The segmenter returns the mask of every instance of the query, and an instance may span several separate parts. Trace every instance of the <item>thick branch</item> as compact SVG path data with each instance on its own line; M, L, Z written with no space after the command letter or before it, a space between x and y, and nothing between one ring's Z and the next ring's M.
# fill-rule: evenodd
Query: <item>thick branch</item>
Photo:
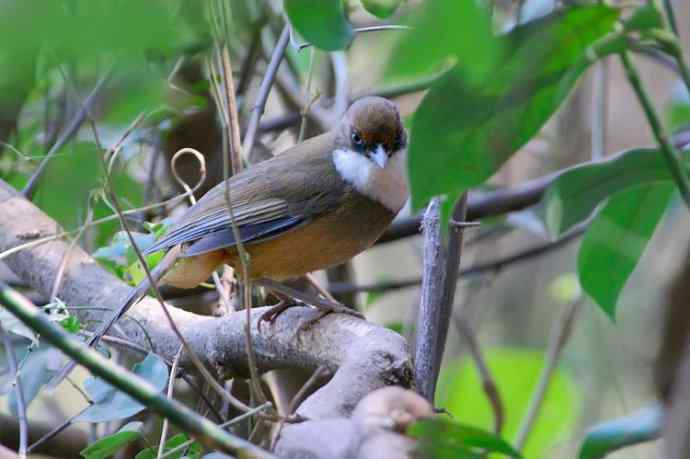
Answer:
M348 414L363 396L377 388L392 384L410 386L412 381L411 366L404 339L390 330L356 319L340 315L332 315L323 319L308 332L297 333L300 323L313 317L314 311L307 307L291 309L280 316L272 326L257 327L258 318L266 309L256 307L251 316L258 369L263 372L279 368L303 368L313 371L322 365L335 374L328 383L305 401L298 413L314 418ZM169 305L168 309L180 330L196 353L221 372L236 372L245 376L247 370L244 343L244 313L230 314L221 318L213 318L190 313ZM58 296L68 304L116 308L130 291L130 287L109 274L81 249L76 248L71 252ZM57 233L60 229L55 222L5 183L0 182L0 252L36 238ZM155 346L154 352L172 361L181 345L154 299L146 297L131 309L128 315L120 321L120 327L127 339L142 347L149 347L141 326L146 329ZM52 241L14 254L6 258L7 265L30 286L45 295L49 294L58 268L69 246L66 241ZM78 310L79 317L84 322L103 319L103 311ZM189 367L189 360L184 358L180 365Z

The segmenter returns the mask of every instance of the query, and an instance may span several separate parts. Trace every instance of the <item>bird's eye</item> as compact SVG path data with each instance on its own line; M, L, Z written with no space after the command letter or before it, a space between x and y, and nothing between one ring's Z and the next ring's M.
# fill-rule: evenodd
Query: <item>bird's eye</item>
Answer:
M363 145L363 141L361 137L358 133L353 131L351 135L351 138L354 145L359 146Z

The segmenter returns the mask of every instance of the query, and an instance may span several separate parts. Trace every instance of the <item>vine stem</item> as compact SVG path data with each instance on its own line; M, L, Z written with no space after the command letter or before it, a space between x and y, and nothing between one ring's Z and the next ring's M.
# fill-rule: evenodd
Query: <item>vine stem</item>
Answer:
M34 331L40 334L42 338L88 369L96 376L139 401L153 411L167 418L181 429L189 432L207 447L249 458L267 459L275 457L266 451L238 437L231 435L209 420L204 418L180 403L158 392L149 382L117 365L99 353L73 338L59 327L50 322L40 309L14 290L0 283L0 303L11 313Z
M690 181L686 170L681 163L677 151L662 128L660 121L656 113L650 98L643 87L639 74L630 59L628 53L624 51L620 53L621 61L629 81L642 107L654 136L666 160L670 172L679 189L685 203L690 209Z

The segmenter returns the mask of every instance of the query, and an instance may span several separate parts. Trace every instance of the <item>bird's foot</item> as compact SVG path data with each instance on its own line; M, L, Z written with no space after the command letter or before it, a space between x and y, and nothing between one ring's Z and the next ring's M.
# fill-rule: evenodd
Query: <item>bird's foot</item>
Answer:
M279 302L271 307L270 309L262 314L257 322L257 328L260 333L262 323L267 322L272 325L275 321L283 312L292 307L300 305L300 304L291 298L285 297L281 297Z
M298 327L298 333L309 331L316 323L326 316L332 313L341 313L356 317L360 319L365 319L365 316L357 310L350 308L338 302L332 301L322 301L313 305L318 311L317 315L312 318L305 321Z

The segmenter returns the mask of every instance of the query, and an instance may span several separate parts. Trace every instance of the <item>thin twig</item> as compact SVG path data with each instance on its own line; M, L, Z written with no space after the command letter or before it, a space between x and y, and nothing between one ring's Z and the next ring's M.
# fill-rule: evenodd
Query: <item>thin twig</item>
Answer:
M283 29L273 52L264 77L259 88L257 99L252 108L243 144L243 150L246 157L250 156L256 137L260 120L263 114L268 96L280 64L282 60L289 41L290 33L290 28L287 23Z
M665 10L667 15L668 23L673 33L679 38L679 33L676 19L674 9L672 4L672 0L663 0Z
M245 157L242 150L242 146L240 138L240 129L237 117L238 110L235 95L234 79L232 73L232 69L229 51L226 43L222 48L221 55L222 69L223 67L222 78L225 89L224 94L227 100L227 109L230 121L229 126L230 134L229 136L231 149L231 170L233 175L240 171L243 166L243 158Z
M243 421L248 418L256 415L267 409L273 408L271 402L267 402L254 408L230 420L220 424L220 427L225 428L229 427ZM160 459L164 459L182 451L186 448L192 445L196 440L188 440L178 446L167 451L162 455Z
M280 420L273 439L270 450L274 451L283 429L286 419L295 413L296 410L305 399L309 393L319 381L322 376L327 372L327 368L321 364L313 373L292 398L288 405L287 412Z
M23 388L12 341L8 332L5 331L0 323L0 336L4 346L10 373L14 375L14 387L16 395L16 405L17 419L19 427L19 443L18 454L21 459L26 459L28 440L28 423L26 413L26 405L24 397Z
M591 127L591 160L596 161L603 159L607 150L607 127L609 88L609 60L603 57L600 62L596 64L594 70L593 83Z
M33 330L41 335L42 339L56 347L68 356L87 368L95 375L140 402L153 411L169 419L181 429L188 432L209 448L219 449L227 453L253 458L274 458L271 454L242 439L229 434L212 422L200 416L185 406L160 394L149 382L117 365L96 351L89 348L50 321L38 308L21 295L0 283L0 302L11 313Z
M682 165L677 151L665 132L657 115L648 94L643 87L638 73L630 59L628 53L624 51L620 53L620 58L629 81L643 109L658 145L666 160L668 168L685 202L686 206L690 207L690 181L686 168Z
M87 216L86 214L85 224L80 227L80 230L70 243L69 247L64 256L56 274L50 298L50 302L56 301L59 290L61 286L65 270L72 252L82 236L87 226L93 219L93 215L92 196L90 195L88 199L87 208Z
M267 399L260 382L251 335L251 309L252 305L251 284L249 277L249 267L250 259L244 247L239 228L235 219L229 179L230 174L228 160L228 155L223 155L224 197L235 241L244 283L243 295L243 302L247 317L245 329L245 345L247 353L250 376L250 386L254 395L259 403L265 403ZM234 102L234 81L224 83L226 91L232 90L233 94L224 110L220 114L225 125L229 127L230 133L229 137L231 149L245 152L248 158L251 148L244 148L239 142L239 122L237 108ZM257 108L258 104L262 104L256 120L257 125L270 90L272 79L267 76L261 86L266 92L262 102L261 88L259 96L254 108ZM226 80L233 80L229 54L224 56L226 68L221 77ZM280 60L274 65L276 71ZM284 52L284 47L279 57L281 58ZM268 79L269 83L265 86L264 84ZM270 63L267 75L270 71ZM234 105L234 110L230 108Z
M505 415L502 400L496 384L479 345L476 335L465 318L461 314L457 313L452 315L456 327L465 340L480 377L483 389L492 408L494 415L494 432L499 435L502 431Z
M306 86L305 90L309 100L312 96L311 95L311 89L313 77L314 70L314 66L316 50L311 48L310 53L309 64L308 69ZM307 104L301 111L301 120L299 133L297 143L301 143L304 139L308 119L307 117L311 104Z
M496 273L506 268L547 254L568 244L583 234L587 226L582 224L575 227L556 241L543 243L502 257L462 269L458 273L459 278L489 273ZM422 279L418 277L412 279L382 282L361 285L341 284L333 284L330 288L331 293L336 294L372 292L381 292L397 290L407 288L416 287L422 284Z
M174 360L171 367L166 396L172 400L175 380L180 358L182 354L183 347L181 345ZM159 446L156 458L161 459L163 453L165 449L166 438L168 433L169 423L167 417L163 421Z
M583 302L582 298L578 298L566 307L552 331L548 346L547 354L545 358L545 364L543 368L536 388L532 395L527 411L518 430L514 444L515 448L519 450L523 448L534 425L537 419L552 377L564 348L571 334L575 320Z
M433 404L436 382L435 373L436 351L438 347L440 309L443 293L443 284L445 272L445 263L440 221L440 198L434 198L430 202L424 215L423 225L424 245L424 262L422 288L416 331L414 355L416 386L419 393Z
M150 353L154 353L152 349L148 349L133 342L122 338L110 335L105 335L100 339L107 343L118 346L145 356ZM222 421L223 419L221 415L208 398L199 387L186 373L182 373L181 377L193 390L205 404L210 412L215 416L218 421ZM174 363L157 354L156 355L168 365L170 366Z
M91 105L104 84L108 79L111 73L109 69L99 80L91 92L84 101L75 116L67 127L58 138L36 169L30 178L22 191L22 195L29 199L33 196L39 181L45 170L49 161L77 132L85 120Z

